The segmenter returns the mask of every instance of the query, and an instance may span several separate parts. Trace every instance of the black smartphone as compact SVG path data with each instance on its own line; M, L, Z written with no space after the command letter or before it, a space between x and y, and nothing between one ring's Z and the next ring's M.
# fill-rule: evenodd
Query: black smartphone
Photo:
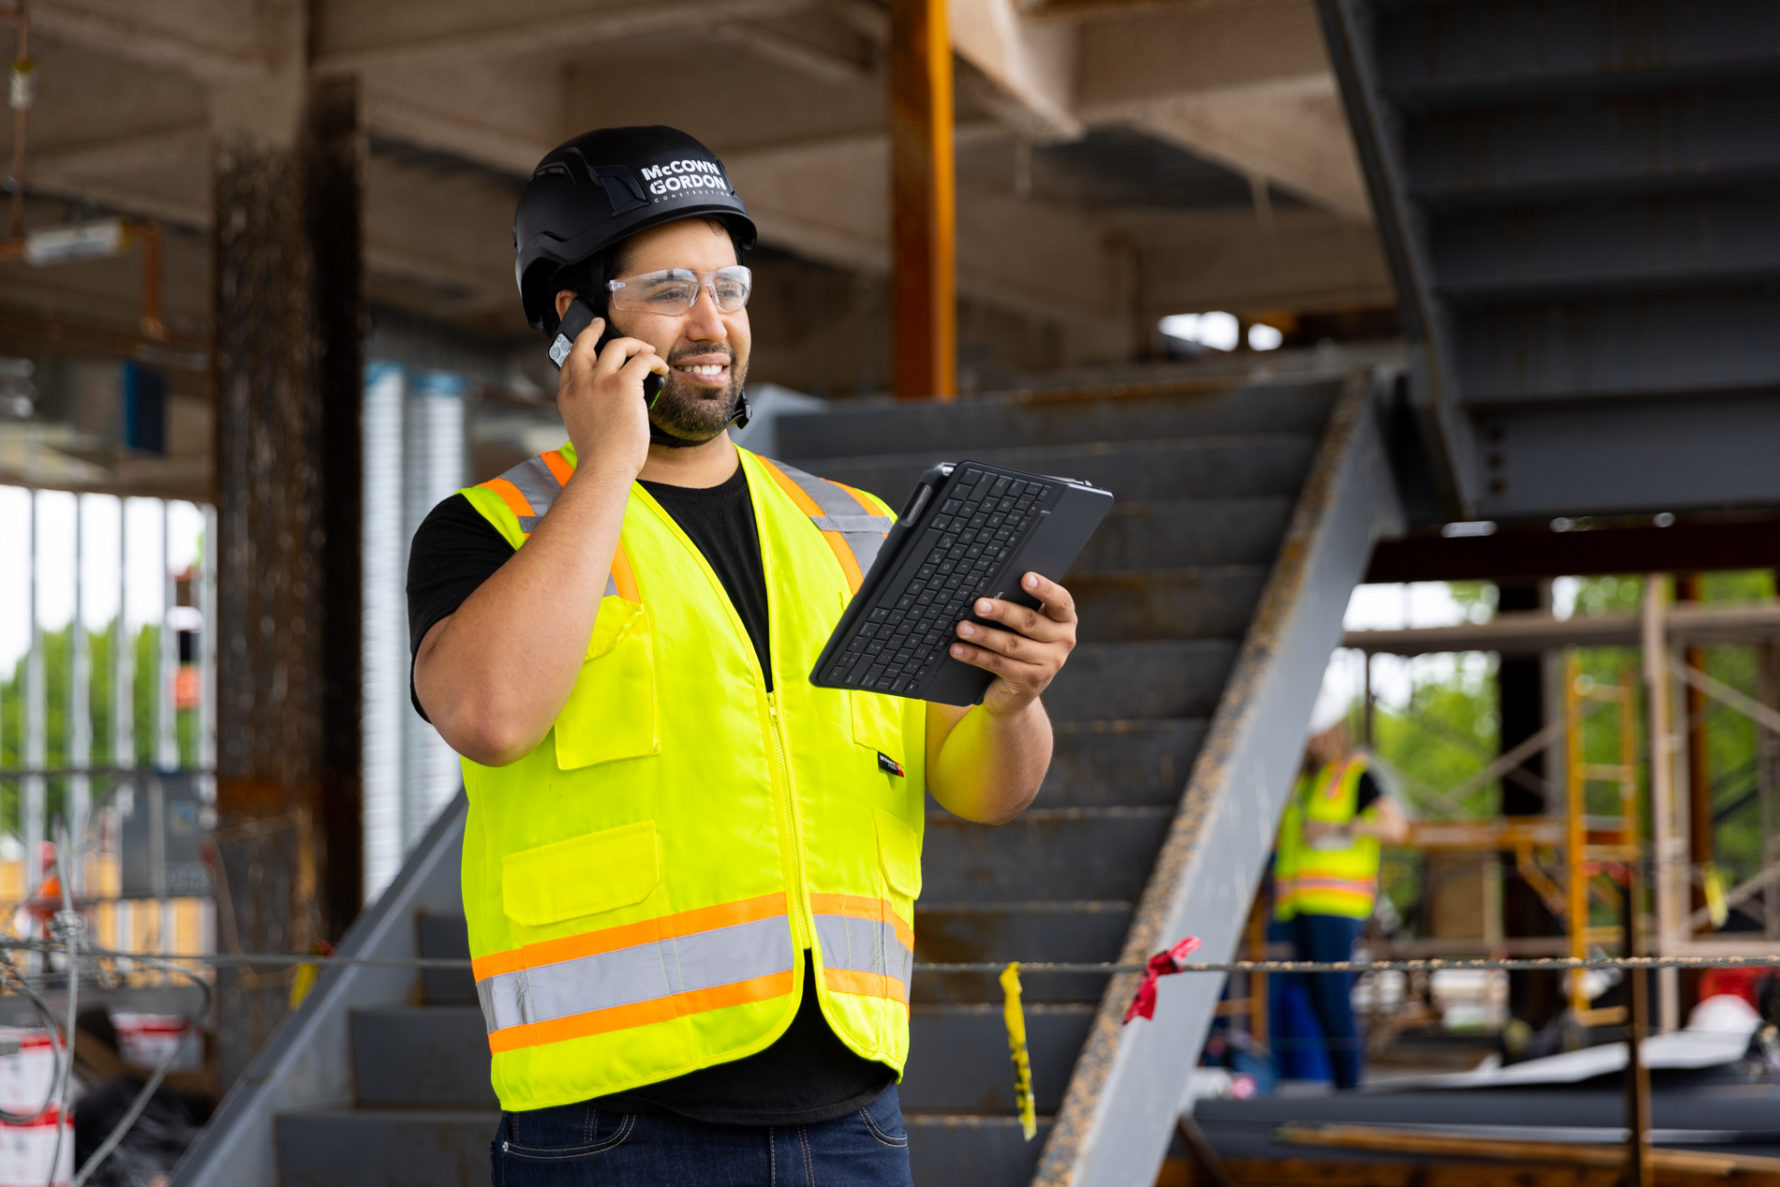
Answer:
M576 339L600 314L586 298L577 297L571 304L561 320L558 332L547 351L549 359L559 370L568 356ZM665 377L652 371L644 376L643 389L645 401L652 407L664 384ZM595 351L602 350L610 342L620 335L607 318Z

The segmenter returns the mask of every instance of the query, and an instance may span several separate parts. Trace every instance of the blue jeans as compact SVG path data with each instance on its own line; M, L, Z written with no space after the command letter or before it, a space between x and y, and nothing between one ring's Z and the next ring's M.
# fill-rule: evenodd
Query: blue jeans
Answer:
M1335 1088L1350 1089L1357 1087L1362 1075L1363 1047L1351 1001L1356 975L1351 973L1322 973L1302 975L1327 1048ZM1302 961L1336 962L1349 961L1364 925L1363 920L1331 915L1299 914L1292 920L1294 957Z
M493 1187L593 1187L599 1185L698 1187L913 1187L897 1088L893 1085L868 1106L835 1120L809 1125L775 1126L728 1125L696 1121L669 1113L630 1114L596 1110L581 1104L504 1114L492 1145Z

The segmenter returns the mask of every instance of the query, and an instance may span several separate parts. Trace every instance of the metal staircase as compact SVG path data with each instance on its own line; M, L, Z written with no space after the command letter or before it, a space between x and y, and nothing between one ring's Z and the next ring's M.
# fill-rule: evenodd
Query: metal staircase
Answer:
M1317 0L1412 347L1409 394L1446 518L1501 519L1714 509L1780 503L1780 469L1771 464L1780 435L1780 340L1770 330L1780 312L1780 236L1772 214L1780 183L1780 6L1760 0Z
M1081 644L1046 700L1059 734L1053 768L1038 803L1016 822L993 830L930 814L916 927L918 961L1142 959L1185 933L1200 934L1213 956L1231 952L1296 759L1300 735L1348 598L1376 534L1395 525L1395 501L1367 385L1321 379L1209 392L1061 393L932 409L856 409L788 428L784 447L819 472L877 491L903 491L933 456L967 456L1088 479L1116 491L1120 504L1067 579L1081 610ZM1214 978L1183 978L1168 987L1158 1025L1126 1032L1116 1025L1133 987L1130 977L1029 977L1026 996L1033 1076L1045 1145L1021 1142L993 976L917 977L912 1008L913 1044L902 1093L917 1181L926 1184L1152 1181L1172 1131L1174 1113L1219 988Z
M1080 606L1082 642L1046 701L1057 728L1056 758L1036 806L1000 829L971 825L931 808L924 855L925 889L915 917L917 961L1139 960L1183 934L1200 934L1212 959L1231 953L1271 839L1324 666L1373 540L1401 519L1376 419L1373 379L1360 376L1208 389L1154 384L1111 391L1048 393L928 407L869 405L781 421L779 452L804 468L898 499L936 457L971 458L1087 479L1115 491L1120 501L1067 580ZM1152 1182L1219 989L1216 977L1179 977L1165 983L1157 1021L1123 1031L1116 1025L1133 978L1029 977L1027 1019L1042 1141L1023 1143L1014 1113L1011 1070L993 975L916 976L911 1012L912 1052L902 1091L916 1181L922 1185ZM394 977L389 970L335 970L233 1093L174 1183L295 1187L486 1182L496 1106L488 1086L486 1045L467 974ZM343 950L386 954L360 939L427 955L463 955L464 938L454 896L461 799Z

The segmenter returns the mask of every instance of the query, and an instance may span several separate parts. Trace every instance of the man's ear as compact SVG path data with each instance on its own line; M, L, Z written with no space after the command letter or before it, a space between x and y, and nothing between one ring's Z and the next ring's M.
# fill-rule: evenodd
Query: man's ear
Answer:
M574 290L559 290L555 297L556 314L559 321L564 317L569 306L579 296Z

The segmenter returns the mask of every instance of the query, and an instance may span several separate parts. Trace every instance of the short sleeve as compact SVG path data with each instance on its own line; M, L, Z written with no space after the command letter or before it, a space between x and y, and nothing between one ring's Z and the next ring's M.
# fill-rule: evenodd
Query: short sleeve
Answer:
M454 613L515 551L511 543L459 492L440 502L423 520L411 544L406 587L410 636L412 697L412 663L427 632L440 621ZM414 696L414 706L424 719L426 714Z

